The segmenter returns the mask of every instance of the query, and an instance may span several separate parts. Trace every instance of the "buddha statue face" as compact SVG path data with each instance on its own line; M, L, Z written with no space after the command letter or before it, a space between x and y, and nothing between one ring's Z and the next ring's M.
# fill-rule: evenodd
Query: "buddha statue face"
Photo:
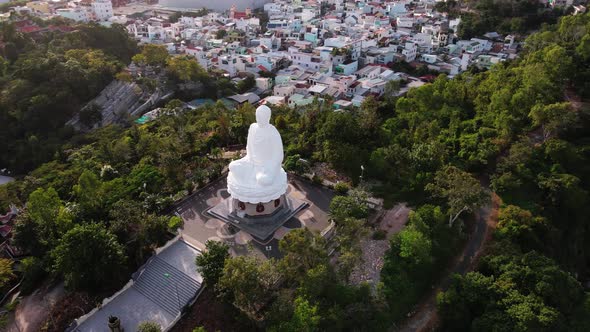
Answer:
M270 120L271 114L271 110L268 106L262 105L256 109L256 120L259 126L264 127L268 125Z

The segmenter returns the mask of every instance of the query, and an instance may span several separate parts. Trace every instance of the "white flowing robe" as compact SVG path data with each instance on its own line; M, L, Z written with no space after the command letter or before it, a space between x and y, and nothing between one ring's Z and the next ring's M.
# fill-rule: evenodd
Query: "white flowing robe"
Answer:
M246 150L247 152L245 157L230 163L229 167L230 171L228 175L228 190L232 197L236 198L242 201L253 203L266 202L278 198L286 192L287 187L286 174L281 166L283 159L283 149L282 140L278 131L275 127L269 124L261 125L257 123L252 123L249 129Z

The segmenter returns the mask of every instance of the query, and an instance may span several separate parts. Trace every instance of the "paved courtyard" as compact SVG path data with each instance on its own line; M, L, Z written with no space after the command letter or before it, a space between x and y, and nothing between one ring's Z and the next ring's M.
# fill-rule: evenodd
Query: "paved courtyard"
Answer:
M230 227L224 222L208 215L205 211L218 204L221 200L229 197L225 178L219 180L202 189L178 206L175 211L185 221L181 234L184 240L199 248L204 249L207 240L213 240L224 241L230 245L234 255L247 254L249 250L255 254L266 257L281 257L278 248L278 242L287 232L304 226L313 231L320 233L329 227L329 205L334 193L330 190L290 176L287 193L293 197L308 203L309 207L300 212L290 219L276 231L272 240L264 246L253 240L251 236L245 232Z

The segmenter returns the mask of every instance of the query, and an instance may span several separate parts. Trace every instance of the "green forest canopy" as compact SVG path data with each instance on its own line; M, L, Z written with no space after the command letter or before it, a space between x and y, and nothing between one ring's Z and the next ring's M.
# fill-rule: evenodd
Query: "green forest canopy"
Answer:
M19 32L12 23L6 22L1 25L4 58L0 60L0 139L4 145L0 152L0 165L17 174L21 174L52 158L62 145L73 137L73 131L64 125L84 104L99 93L114 77L121 68L130 62L131 58L137 51L136 43L129 38L124 27L119 25L107 28L95 24L75 25L73 32L48 32L34 39L28 35Z

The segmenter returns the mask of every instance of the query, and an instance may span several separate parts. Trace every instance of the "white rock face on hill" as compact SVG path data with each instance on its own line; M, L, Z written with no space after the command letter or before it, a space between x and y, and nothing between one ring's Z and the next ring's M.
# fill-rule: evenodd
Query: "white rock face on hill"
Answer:
M114 80L95 98L89 102L82 108L81 113L91 107L97 107L102 115L102 120L96 122L90 127L80 121L80 117L77 113L67 124L72 126L77 130L84 131L120 122L127 119L130 116L134 116L139 115L147 111L162 99L164 94L158 88L153 92L147 91L135 83L130 83L117 80Z

